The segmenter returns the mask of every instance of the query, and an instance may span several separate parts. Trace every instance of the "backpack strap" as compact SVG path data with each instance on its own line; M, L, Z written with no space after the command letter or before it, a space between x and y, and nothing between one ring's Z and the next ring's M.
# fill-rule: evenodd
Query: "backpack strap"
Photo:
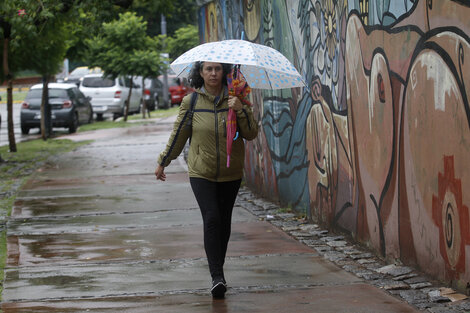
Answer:
M191 95L190 106L188 120L187 124L190 128L191 126L191 134L189 139L189 143L191 143L192 133L192 121L194 113L196 102L197 102L198 94L197 92L193 92Z
M194 112L195 105L197 101L198 94L197 92L193 92L191 96L190 107L190 111L191 117L191 119Z

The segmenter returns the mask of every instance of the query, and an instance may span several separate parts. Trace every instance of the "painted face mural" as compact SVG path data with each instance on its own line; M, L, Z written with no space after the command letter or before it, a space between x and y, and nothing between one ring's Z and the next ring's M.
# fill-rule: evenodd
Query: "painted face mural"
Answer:
M470 169L467 165L470 155L470 19L470 3L463 1L413 0L262 0L258 1L218 1L201 8L201 12L214 12L215 23L210 22L210 13L200 23L206 41L217 34L217 40L239 38L244 31L247 40L273 47L285 55L302 74L309 88L274 91L253 90L251 97L262 130L258 139L247 146L246 183L266 196L280 201L283 206L291 206L312 220L348 231L360 240L368 243L384 256L401 259L408 264L418 265L429 273L462 288L470 279L470 229L469 205ZM211 25L225 29L214 31Z

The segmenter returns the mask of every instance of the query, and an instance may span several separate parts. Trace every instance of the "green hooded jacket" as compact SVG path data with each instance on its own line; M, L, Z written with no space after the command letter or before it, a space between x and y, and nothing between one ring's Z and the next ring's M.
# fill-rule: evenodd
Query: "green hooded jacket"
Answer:
M189 176L201 178L216 182L231 181L241 179L243 175L245 152L244 139L249 140L256 138L258 131L258 124L254 119L251 107L243 104L243 109L236 112L239 137L233 142L229 169L227 167L226 134L226 124L228 112L228 89L224 87L220 96L216 97L207 93L203 88L196 90L198 94L191 123L189 113L190 109L191 93L183 98L176 121L165 150L159 155L158 163L165 167L173 160L179 156L187 140L191 137L187 163Z

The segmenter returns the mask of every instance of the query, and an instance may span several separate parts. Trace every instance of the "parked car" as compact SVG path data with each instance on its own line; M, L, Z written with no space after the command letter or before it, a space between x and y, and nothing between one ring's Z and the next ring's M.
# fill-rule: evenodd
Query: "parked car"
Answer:
M89 74L84 76L79 89L87 96L91 97L91 103L98 120L102 120L105 113L112 113L114 119L124 115L125 105L126 104L130 89L130 78L120 77L113 79L104 77L103 74ZM129 108L129 114L141 112L140 111L142 100L142 90L140 84L134 84L131 96Z
M91 123L93 120L93 110L90 102L90 98L84 96L75 84L57 83L48 83L49 102L51 109L51 113L52 127L65 127L69 129L69 133L74 133L80 124ZM43 84L36 84L30 88L21 107L20 116L21 134L28 134L31 128L40 128L41 112L41 104L43 89Z
M68 76L63 79L63 82L76 84L78 86L85 75L89 74L98 73L102 73L101 69L97 67L93 68L89 68L86 66L81 66L83 67L78 67L73 70Z
M190 87L186 79L181 79L179 78L175 75L168 75L168 86L169 92L171 96L171 105L180 105L184 96L194 91L194 89ZM161 75L158 77L161 82L163 82L163 75Z

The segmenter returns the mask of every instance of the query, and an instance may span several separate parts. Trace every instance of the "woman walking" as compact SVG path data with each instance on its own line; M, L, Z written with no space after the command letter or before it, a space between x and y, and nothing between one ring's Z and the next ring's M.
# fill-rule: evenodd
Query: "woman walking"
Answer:
M191 139L188 157L188 169L191 187L195 196L202 214L204 231L204 246L212 279L212 285L211 292L214 298L223 298L227 289L223 268L231 229L232 211L242 178L244 165L244 140L252 140L257 136L258 127L250 107L244 104L236 97L228 95L226 76L231 71L231 65L211 62L195 62L189 80L192 87L196 88L196 96L188 95L183 99L177 119L165 150L159 155L157 167L155 171L156 179L166 181L166 175L164 169L171 161L179 156L187 140ZM226 129L227 117L229 108L233 109L236 113L239 136L233 141L229 167L226 166L227 153L226 148Z

